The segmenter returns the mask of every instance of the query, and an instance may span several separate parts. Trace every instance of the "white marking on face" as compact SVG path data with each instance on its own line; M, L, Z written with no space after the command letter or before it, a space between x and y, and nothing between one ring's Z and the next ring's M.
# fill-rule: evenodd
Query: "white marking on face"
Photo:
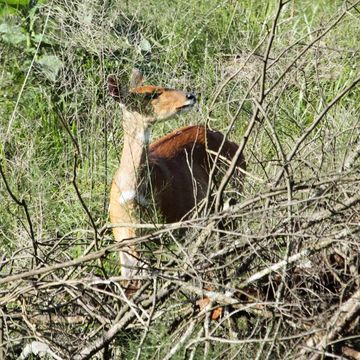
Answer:
M192 99L187 100L185 104L185 105L190 107L195 105L196 101L193 97Z

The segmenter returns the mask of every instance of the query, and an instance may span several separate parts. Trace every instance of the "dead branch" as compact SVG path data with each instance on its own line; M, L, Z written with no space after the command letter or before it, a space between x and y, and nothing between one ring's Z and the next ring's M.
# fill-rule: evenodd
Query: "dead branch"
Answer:
M321 331L309 338L306 343L306 355L302 349L300 359L307 359L316 360L322 358L322 352L326 350L329 345L342 334L345 328L357 317L360 313L360 289L358 289L349 299L340 306L329 320L326 325L327 329L325 332ZM310 358L307 350L314 349L316 352Z

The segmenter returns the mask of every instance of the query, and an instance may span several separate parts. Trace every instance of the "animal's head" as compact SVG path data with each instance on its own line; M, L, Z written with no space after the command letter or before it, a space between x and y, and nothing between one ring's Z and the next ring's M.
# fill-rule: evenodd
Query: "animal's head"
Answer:
M124 107L127 111L135 111L143 115L149 116L153 118L153 120L164 120L174 116L185 110L192 108L196 102L195 94L177 90L165 88L159 86L143 85L143 78L141 72L137 69L133 69L130 81L130 86L128 89L120 87L115 76L111 75L108 78L108 88L110 95Z

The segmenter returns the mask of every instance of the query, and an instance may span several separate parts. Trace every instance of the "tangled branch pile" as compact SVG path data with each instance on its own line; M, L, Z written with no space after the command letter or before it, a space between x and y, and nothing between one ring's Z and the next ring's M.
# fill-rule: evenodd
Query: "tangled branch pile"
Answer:
M158 42L167 42L166 34L147 40L151 30L139 15L130 18L122 7L112 29L106 29L102 22L113 8L94 8L81 21L65 11L62 3L50 2L38 10L50 25L44 28L62 64L56 67L53 61L48 69L53 77L50 94L41 94L48 102L56 131L47 134L52 144L64 143L53 159L54 165L65 153L64 177L53 180L55 185L47 194L51 199L33 203L23 190L35 185L18 177L40 167L42 176L47 173L46 167L31 162L39 156L22 145L16 125L22 110L16 107L1 130L4 140L0 155L0 193L7 203L3 219L18 225L0 231L5 240L1 251L0 306L0 358L26 358L33 354L43 354L53 359L126 358L151 358L272 359L279 358L318 359L327 358L360 359L360 248L360 152L359 91L360 75L356 65L360 50L334 49L332 40L339 29L360 28L360 1L346 2L325 23L303 35L289 35L297 7L291 2L279 0L252 50L223 54L213 67L216 81L212 85L213 93L205 93L199 116L192 114L194 123L200 116L213 126L236 138L247 159L247 171L244 184L239 184L234 176L228 185L228 172L218 179L219 187L213 191L214 205L220 197L235 199L236 203L219 212L199 211L189 220L175 224L138 224L146 229L143 236L121 244L113 244L110 226L105 225L107 195L111 174L116 165L119 148L118 122L121 115L108 103L101 90L114 60L128 69L127 60L141 57L143 65L161 77L156 68L145 65L162 57L155 50ZM129 299L122 288L117 253L120 248L136 241L147 267L139 279L142 287ZM42 203L52 213L52 202L58 195L60 204L50 222L51 232L42 233ZM88 56L75 63L74 48L80 48ZM86 118L95 119L91 124L101 123L101 132L85 124ZM198 71L197 83L215 81ZM56 229L65 218L69 225L67 232ZM100 77L86 78L86 71L100 72ZM92 153L91 142L98 144L99 156ZM106 163L109 149L113 151L113 163ZM69 101L79 89L78 104ZM101 175L88 180L88 170ZM61 24L61 30L54 29L54 18ZM44 76L44 66L39 63L37 71ZM174 71L184 74L188 71L178 66ZM21 157L25 154L26 167L22 170ZM78 3L77 16L84 10ZM184 84L192 79L179 79ZM19 92L20 105L24 96ZM99 132L103 139L97 143ZM101 39L103 48L97 48Z

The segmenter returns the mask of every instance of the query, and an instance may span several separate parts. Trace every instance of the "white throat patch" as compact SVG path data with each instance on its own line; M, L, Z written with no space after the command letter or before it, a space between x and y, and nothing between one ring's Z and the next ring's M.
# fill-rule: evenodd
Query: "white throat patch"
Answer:
M130 190L121 192L119 198L119 203L120 205L124 205L129 202L134 201L141 205L146 205L146 201L145 197L141 194L136 193L134 190Z

